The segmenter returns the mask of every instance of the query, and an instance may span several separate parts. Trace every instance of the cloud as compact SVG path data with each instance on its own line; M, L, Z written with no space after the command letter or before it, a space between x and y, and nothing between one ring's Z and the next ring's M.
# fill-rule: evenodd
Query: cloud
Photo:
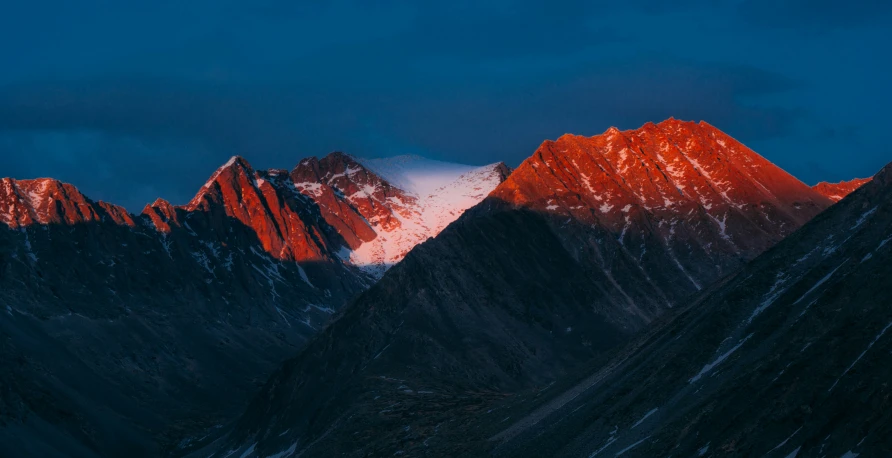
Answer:
M75 184L83 193L96 200L103 200L123 205L131 212L139 212L144 205L162 196L176 203L186 203L201 185L203 181L219 164L219 156L199 145L182 142L170 143L140 139L107 132L83 130L47 131L34 130L0 133L0 157L4 158L0 176L11 176L19 179L49 177Z
M437 3L390 0L374 3L343 0L310 3L264 0L247 4L231 0L116 4L87 0L76 7L60 5L67 20L55 22L27 48L14 48L0 58L8 69L0 80L0 154L22 156L3 163L0 175L54 175L97 190L97 196L138 207L160 195L175 200L188 198L215 167L234 154L244 155L257 167L291 167L302 157L338 150L369 156L415 153L476 164L501 160L514 164L527 157L542 140L570 132L592 136L612 125L625 129L670 117L708 121L748 144L800 137L803 117L817 117L831 126L839 104L804 83L765 68L785 68L826 90L850 79L825 68L827 59L807 70L809 53L799 56L804 66L792 69L774 49L776 37L754 27L780 18L798 27L831 23L851 26L884 17L887 6L855 0L851 10L838 12L830 2L744 0L710 1L705 0L616 2L571 0L558 5L542 0ZM45 10L26 2L14 7L28 12L0 18L0 37L12 39L32 33ZM851 55L853 62L864 62L846 41L835 50L781 33L783 49L800 46ZM94 170L76 174L68 161L96 163ZM863 118L885 119L883 114L857 110ZM102 182L94 183L95 170L108 170Z
M657 121L673 116L684 119L705 120L745 140L761 139L790 134L802 113L796 109L778 107L758 102L762 96L784 93L799 88L802 84L779 75L751 67L703 63L658 58L594 63L564 74L549 74L527 84L464 92L459 90L446 92L422 101L417 99L392 107L401 120L383 119L374 127L379 132L388 132L393 139L407 139L423 149L440 155L465 160L507 160L517 162L528 156L543 139L556 137L566 132L589 135L599 133L613 124L621 128L635 128L648 121Z
M498 77L483 78L475 84L420 84L362 91L315 85L227 85L174 81L127 79L17 85L0 88L0 138L6 138L4 156L26 158L0 174L34 175L39 169L63 179L71 175L65 161L77 161L84 174L70 178L77 184L101 178L105 190L98 197L138 206L157 197L150 190L174 201L186 198L218 164L234 153L244 155L258 167L292 167L302 157L340 150L367 156L419 153L439 158L472 163L503 161L515 164L527 157L542 140L569 132L592 135L614 124L626 129L673 116L684 119L705 120L746 141L788 135L801 113L753 101L759 97L796 90L800 84L780 75L750 67L657 58L642 59L586 63L569 70L562 68L532 76L520 82L502 84Z

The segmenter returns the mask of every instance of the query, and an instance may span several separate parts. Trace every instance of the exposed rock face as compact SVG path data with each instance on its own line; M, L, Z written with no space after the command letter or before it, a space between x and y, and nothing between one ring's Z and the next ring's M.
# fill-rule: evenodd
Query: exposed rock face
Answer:
M686 456L885 456L892 445L890 368L888 361L892 345L892 193L892 163L869 182L741 270L631 343L577 384L543 394L538 410L517 400L504 405L503 412L513 410L512 424L484 430L480 452L495 446L495 456L589 456ZM487 426L469 418L469 431Z
M857 179L835 183L821 182L812 187L816 191L836 202L842 199L862 186L870 181L871 178Z
M610 269L610 257L623 257L640 267L649 278L655 296L666 297L673 302L730 273L796 229L832 202L721 131L703 122L698 124L671 119L658 124L649 123L637 130L622 132L613 128L601 135L590 137L566 135L554 142L546 141L492 196L516 207L528 208L595 229L617 243L579 244L577 238L568 238L567 248L579 257L587 245L598 252L615 251L615 255L602 255L601 268Z
M235 157L219 169L188 204L183 207L188 212L203 212L216 223L223 223L227 218L234 218L254 230L266 251L278 259L302 262L333 262L332 248L337 248L338 240L329 239L337 234L325 226L314 203L309 199L298 193L287 174L277 170L257 172L242 158ZM214 230L224 229L215 225Z
M231 432L202 451L202 455L251 449L261 456L287 451L318 456L419 455L439 443L434 455L463 456L470 446L451 420L466 414L485 415L483 407L510 393L547 384L623 341L674 306L743 265L831 204L832 202L711 126L671 120L625 133L613 130L592 138L567 136L544 144L481 203L470 210L431 241L423 243L345 310L344 314L274 376Z
M133 226L134 222L131 216L121 207L102 202L93 202L80 193L74 186L47 178L28 180L17 180L3 177L0 181L0 221L14 230L34 224L73 224L108 220L120 224Z
M0 385L0 443L5 451L16 451L15 456L159 456L189 444L183 439L206 431L235 414L273 369L302 346L346 300L366 287L364 275L340 262L290 262L269 255L253 229L232 218L178 209L157 201L144 216L115 219L114 209L84 198L67 185L69 202L53 196L57 213L40 211L48 207L31 199L38 212L24 212L18 221L60 221L0 229Z
M510 171L502 162L477 168L463 167L442 173L437 177L444 185L432 190L401 189L358 160L341 153L333 153L322 159L309 158L302 161L291 173L295 186L318 204L325 220L343 236L346 245L339 254L344 260L360 267L375 277L380 277L386 269L400 261L416 245L436 235L469 208L480 202L507 177ZM400 157L393 160L410 163L416 158ZM421 167L433 167L430 163Z

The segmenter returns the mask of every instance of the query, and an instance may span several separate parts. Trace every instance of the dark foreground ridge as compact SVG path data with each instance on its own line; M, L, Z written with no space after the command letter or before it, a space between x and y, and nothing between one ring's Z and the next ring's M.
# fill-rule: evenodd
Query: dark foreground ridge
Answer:
M486 413L506 400L554 382L631 337L661 315L742 266L830 205L831 201L710 125L671 120L622 133L614 129L593 138L567 136L544 144L483 201L433 239L417 247L280 370L271 379L238 422L193 456L290 456L383 456L404 455L462 456L487 450L492 444L477 431L466 431L465 425L483 419L491 427L511 419Z
M526 408L516 401L502 406L515 414L510 426L491 428L490 444L497 456L631 456L761 456L774 457L817 456L887 456L892 448L892 423L889 354L892 349L892 219L892 163L868 183L734 275L621 350L601 368L566 389L548 391L537 409ZM472 419L469 426L488 427Z

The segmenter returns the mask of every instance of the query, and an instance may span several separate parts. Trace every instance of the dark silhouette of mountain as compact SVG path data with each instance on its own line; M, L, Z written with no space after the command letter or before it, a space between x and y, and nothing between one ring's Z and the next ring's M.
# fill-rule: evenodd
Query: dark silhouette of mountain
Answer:
M671 120L624 132L613 129L592 138L566 136L545 143L484 200L432 240L418 246L347 308L342 315L274 375L235 426L194 455L298 456L390 456L395 454L457 456L470 451L472 443L456 434L466 416L484 415L486 407L507 396L550 383L629 338L661 315L744 265L830 205L831 201L710 125Z
M889 287L892 279L892 163L870 181L741 270L666 318L577 383L543 394L535 407L513 399L498 416L514 413L510 421L479 433L486 438L479 445L498 456L729 456L795 457L800 456L887 456L892 448L892 428L889 354L892 349L892 295ZM464 418L470 430L486 427L479 419Z

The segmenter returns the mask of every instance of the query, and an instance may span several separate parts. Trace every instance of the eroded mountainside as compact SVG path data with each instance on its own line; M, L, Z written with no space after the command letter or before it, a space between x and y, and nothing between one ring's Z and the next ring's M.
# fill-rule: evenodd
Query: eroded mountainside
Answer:
M201 451L202 456L298 454L351 456L435 453L453 455L467 452L472 442L457 440L461 412L480 416L497 399L552 381L626 339L656 318L767 249L831 204L829 200L710 125L671 120L624 132L613 129L592 138L568 136L544 144L485 199L432 240L420 245L346 309L343 315L273 376L242 418L224 435Z
M488 449L500 456L609 456L762 456L773 457L838 456L887 456L892 449L888 358L892 343L892 301L889 286L892 281L892 163L866 184L734 275L662 322L570 389L538 393L540 407L532 411L518 399L504 404L499 416L514 412L509 426L487 427L478 420L471 420L469 428L484 427L489 438L478 452Z
M188 204L179 207L159 199L134 216L118 206L89 199L72 186L50 179L24 180L3 179L0 185L0 317L3 392L0 397L0 444L25 456L153 456L189 449L192 439L203 436L244 408L245 401L283 360L297 352L347 300L373 283L376 276L365 265L356 265L343 253L400 231L400 225L418 214L417 208L379 199L378 188L409 201L414 198L358 165L351 157L336 152L321 160L329 169L343 172L342 177L306 176L307 160L293 170L255 170L245 159L236 156L218 169ZM481 199L505 174L486 185L459 175L452 184ZM307 185L295 186L295 179L312 180L329 194L307 192ZM404 251L442 228L433 226L404 245ZM474 202L465 201L441 216L453 219ZM389 222L386 215L405 211ZM394 263L402 257L396 252L390 259Z

